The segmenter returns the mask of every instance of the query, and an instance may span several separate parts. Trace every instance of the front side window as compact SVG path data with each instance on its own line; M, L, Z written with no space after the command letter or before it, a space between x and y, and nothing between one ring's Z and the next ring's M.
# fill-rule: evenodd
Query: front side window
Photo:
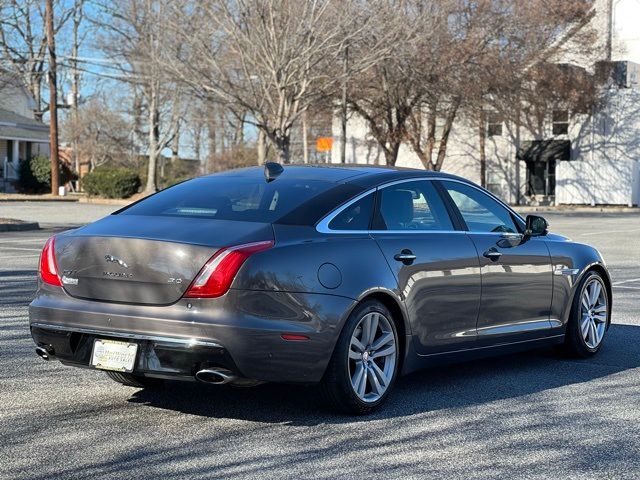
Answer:
M444 205L431 181L422 180L411 182L406 182L393 185L384 188L379 191L379 207L375 221L374 230L415 230L419 231L448 230L453 230L453 226Z
M498 202L483 192L473 187L458 182L442 181L443 185L459 211L470 232L502 232L517 233L518 231L509 211Z

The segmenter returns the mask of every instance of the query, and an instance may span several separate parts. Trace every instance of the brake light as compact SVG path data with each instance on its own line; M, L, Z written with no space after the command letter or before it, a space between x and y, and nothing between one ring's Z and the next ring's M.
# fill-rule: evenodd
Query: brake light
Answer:
M55 257L55 237L50 237L45 244L40 257L39 273L42 281L50 285L58 286L62 286L60 278L58 274L57 263Z
M272 240L253 243L220 249L211 258L204 266L198 274L186 292L184 296L191 298L212 298L222 296L227 292L240 268L247 259L253 254L269 249L275 244Z

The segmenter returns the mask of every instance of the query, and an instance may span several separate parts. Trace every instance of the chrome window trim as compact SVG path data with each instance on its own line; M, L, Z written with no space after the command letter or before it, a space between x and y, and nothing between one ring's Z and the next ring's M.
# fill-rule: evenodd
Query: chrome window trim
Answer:
M391 181L370 189L356 196L327 214L316 224L316 229L317 233L330 234L380 234L384 233L391 234L404 234L449 233L460 233L489 234L494 235L500 232L472 232L468 230L334 230L329 228L330 222L342 212L356 202L367 196L387 187L399 184L418 181L446 181L458 183L474 188L497 202L523 223L526 223L522 217L504 202L489 192L469 182L445 177L413 177L415 178L397 180Z
M200 346L215 348L225 348L218 343L190 338L184 338L160 336L140 334L124 332L116 332L80 327L72 327L63 325L34 322L29 327L68 332L74 332L115 337L133 340L147 340L157 342L173 343L185 345L189 347Z

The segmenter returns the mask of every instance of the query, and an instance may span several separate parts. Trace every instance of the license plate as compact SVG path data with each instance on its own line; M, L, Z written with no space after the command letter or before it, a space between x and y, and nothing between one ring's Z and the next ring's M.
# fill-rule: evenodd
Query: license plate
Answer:
M111 370L125 372L129 372L133 371L138 345L134 343L119 341L96 339L94 343L91 360L91 364L97 368L105 370Z

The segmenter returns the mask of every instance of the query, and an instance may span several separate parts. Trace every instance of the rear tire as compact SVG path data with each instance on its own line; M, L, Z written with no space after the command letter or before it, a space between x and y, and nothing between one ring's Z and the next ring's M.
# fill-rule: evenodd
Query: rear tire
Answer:
M565 341L563 345L563 351L571 357L588 358L597 354L601 347L610 322L610 301L605 281L597 271L590 271L583 278L577 288L565 334Z
M368 300L357 306L350 315L343 328L320 386L323 396L330 407L338 412L360 415L371 413L385 401L394 384L399 366L399 350L400 346L397 330L390 312L383 304L375 300Z
M156 388L162 385L163 381L160 379L145 377L128 373L109 371L105 371L107 376L114 381L123 385L138 388Z

